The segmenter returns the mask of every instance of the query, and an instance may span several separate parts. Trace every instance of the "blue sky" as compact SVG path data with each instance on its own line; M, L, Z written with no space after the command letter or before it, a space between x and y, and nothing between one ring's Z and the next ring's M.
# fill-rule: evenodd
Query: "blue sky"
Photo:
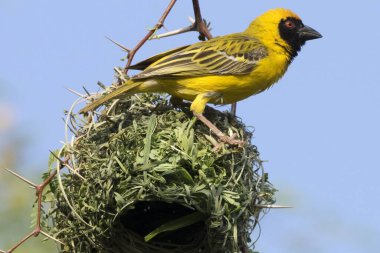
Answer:
M380 37L378 22L379 1L258 1L246 0L224 1L210 1L200 0L204 18L212 22L212 33L216 36L244 30L252 19L270 8L279 7L289 8L298 13L306 24L314 28L324 35L323 39L310 41L295 60L282 80L268 91L238 103L238 114L247 125L254 126L256 130L253 142L260 150L261 158L268 161L265 166L272 182L279 191L277 203L295 206L287 210L273 210L261 221L262 233L256 248L264 253L272 252L345 253L357 252L376 253L380 247L379 183L380 103L379 51ZM25 168L36 167L46 164L49 149L60 147L59 141L64 139L63 110L68 108L76 97L65 89L65 86L79 91L84 84L91 91L97 90L96 81L111 84L113 77L113 67L125 65L119 60L126 55L104 37L108 36L130 47L136 44L156 22L169 1L142 0L138 1L96 1L0 0L0 29L1 35L0 60L0 107L12 107L13 129L28 138L30 143L25 148L23 163ZM198 41L196 32L150 42L135 56L137 61L171 48ZM164 25L170 30L189 25L187 17L193 15L190 0L178 2Z

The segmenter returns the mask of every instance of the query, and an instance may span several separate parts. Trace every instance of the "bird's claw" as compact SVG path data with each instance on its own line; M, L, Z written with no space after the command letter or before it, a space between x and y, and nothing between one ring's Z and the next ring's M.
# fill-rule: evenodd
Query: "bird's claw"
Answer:
M236 135L234 133L234 135L230 137L230 136L225 135L219 136L220 140L225 143L230 145L242 147L243 146L245 142L243 140L235 139Z
M222 149L223 143L228 144L234 146L243 147L245 143L245 142L241 140L235 139L236 135L230 136L232 137L225 135L219 136L219 140L220 138L221 142L213 142L214 147L213 150L214 152L218 151L221 147Z

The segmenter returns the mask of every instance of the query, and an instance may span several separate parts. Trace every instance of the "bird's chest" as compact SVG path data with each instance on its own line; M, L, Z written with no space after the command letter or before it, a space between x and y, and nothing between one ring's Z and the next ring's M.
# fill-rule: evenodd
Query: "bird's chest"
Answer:
M250 75L250 77L254 87L254 93L258 93L263 91L269 88L281 78L285 73L290 63L286 55L275 54L263 59L259 62L255 69Z

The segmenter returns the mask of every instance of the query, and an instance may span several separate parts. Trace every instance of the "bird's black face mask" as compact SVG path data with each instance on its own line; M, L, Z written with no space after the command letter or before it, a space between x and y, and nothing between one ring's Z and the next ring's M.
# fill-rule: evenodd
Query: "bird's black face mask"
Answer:
M305 43L307 40L311 40L323 37L321 34L312 28L303 24L301 20L291 17L289 17L280 21L279 30L281 38L287 42L292 48L291 52L291 56L294 57L298 54L297 53Z

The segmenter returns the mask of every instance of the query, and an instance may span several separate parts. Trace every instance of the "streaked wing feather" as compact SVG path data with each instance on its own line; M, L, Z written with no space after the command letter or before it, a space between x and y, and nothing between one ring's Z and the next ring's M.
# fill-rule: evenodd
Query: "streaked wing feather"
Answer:
M151 63L144 71L133 77L133 79L139 79L163 77L167 78L204 76L209 75L240 75L250 73L254 68L259 60L267 55L266 48L257 40L241 34L235 34L227 36L219 37L208 41L197 43L182 49L166 55L155 62Z
M156 62L164 57L173 54L186 48L190 46L188 45L180 47L179 47L156 55L130 66L127 68L130 69L143 70L149 66L153 63Z

